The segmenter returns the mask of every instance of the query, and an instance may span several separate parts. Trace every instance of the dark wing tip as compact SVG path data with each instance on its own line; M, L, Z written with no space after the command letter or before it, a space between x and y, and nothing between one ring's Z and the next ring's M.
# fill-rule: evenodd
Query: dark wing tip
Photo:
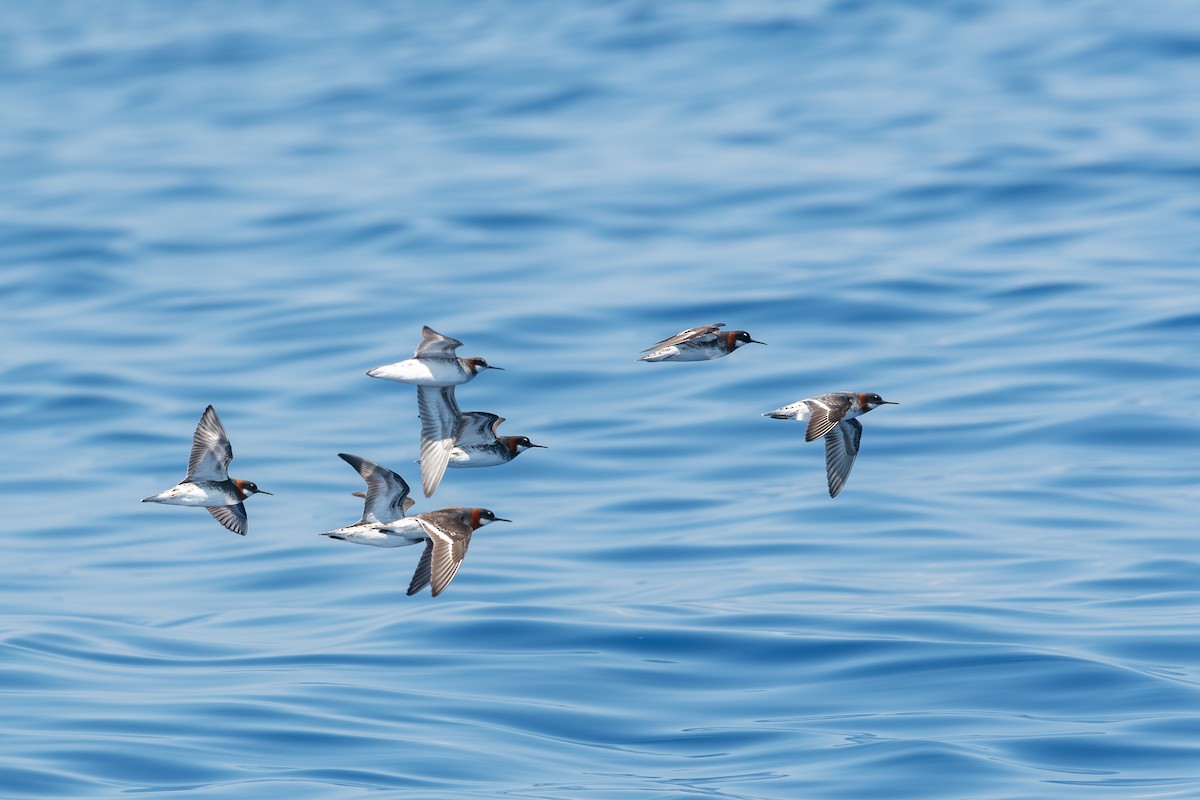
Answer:
M338 453L338 457L345 461L357 471L364 462L364 459L354 455L346 453Z

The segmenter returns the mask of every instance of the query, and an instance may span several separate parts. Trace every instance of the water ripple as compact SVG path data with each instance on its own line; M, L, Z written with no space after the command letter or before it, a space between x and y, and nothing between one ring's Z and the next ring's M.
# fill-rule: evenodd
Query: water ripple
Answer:
M0 595L0 687L7 711L0 783L12 797L72 796L563 798L1088 797L1107 792L1195 795L1200 675L1196 609L1197 446L1195 157L1197 33L1188 7L947 2L922 7L842 1L788 10L760 3L522 6L486 1L446 12L349 1L336 7L195 3L182 10L33 7L6 19L0 86L10 135L1 142L0 314L6 565ZM361 481L335 454L357 452L418 481L418 422L410 390L362 374L411 353L427 323L503 368L458 389L460 405L505 415L505 429L550 446L491 470L455 470L414 510L484 504L515 523L481 530L446 595L405 597L418 549L374 550L316 536L359 515ZM276 493L249 501L250 535L233 537L201 510L138 503L182 476L195 419L208 402L218 406L236 452L232 470ZM823 447L763 411L838 388L879 392L902 403L866 417L861 455L843 494L828 498ZM705 364L639 364L639 350L676 331L716 320L769 343Z

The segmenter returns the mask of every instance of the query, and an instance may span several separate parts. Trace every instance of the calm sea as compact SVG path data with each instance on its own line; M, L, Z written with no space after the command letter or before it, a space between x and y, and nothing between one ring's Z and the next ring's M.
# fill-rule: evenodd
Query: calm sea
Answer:
M227 3L10 3L0 10L0 531L0 798L408 798L570 800L700 797L734 800L1200 798L1200 18L1188 2L726 2ZM413 511L477 504L515 521L479 531L455 583L439 598L404 596L419 550L358 547L315 535L358 518L362 482L335 454L346 451L386 464L419 486L415 392L362 373L410 355L427 323L502 368L458 389L461 407L505 416L504 431L548 445L499 468L455 471ZM234 537L202 511L137 502L182 478L193 429L207 403L219 409L236 453L232 472L276 494L249 499L250 535ZM845 492L827 497L822 446L761 412L819 393L849 388L900 401L866 416L861 454ZM706 364L638 363L639 350L688 326L720 321L768 342Z

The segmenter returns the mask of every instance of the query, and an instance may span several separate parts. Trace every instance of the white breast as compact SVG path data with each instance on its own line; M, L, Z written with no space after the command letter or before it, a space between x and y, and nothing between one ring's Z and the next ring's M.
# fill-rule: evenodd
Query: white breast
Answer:
M428 537L425 529L419 520L414 517L405 517L380 527L381 531L394 542L383 546L395 547L415 544L423 541Z
M184 482L151 497L147 498L143 501L186 506L220 506L230 504L230 500L224 493L211 492L196 484L188 482Z
M670 360L677 361L690 360L685 357L681 357L680 350L674 345L655 350L639 360L653 362Z
M465 449L456 447L451 452L448 466L454 468L469 468L493 466L506 463L504 456L495 448L479 448L473 447Z
M436 386L450 386L467 382L473 376L459 365L457 360L439 359L418 359L414 358L375 368L366 373L371 377L417 385Z
M794 419L800 421L805 421L809 419L811 415L811 409L806 399L792 404L782 407L771 413L772 416L781 415L785 418Z
M325 535L334 536L353 543L388 548L400 547L415 544L423 540L423 532L418 522L411 520L411 527L403 524L408 520L401 520L388 526L372 525L354 525L332 531ZM398 523L401 528L393 530Z

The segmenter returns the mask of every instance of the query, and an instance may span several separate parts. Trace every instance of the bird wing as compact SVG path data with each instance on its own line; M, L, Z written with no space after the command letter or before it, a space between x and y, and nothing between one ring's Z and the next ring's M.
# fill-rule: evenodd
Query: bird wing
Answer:
M424 589L430 582L432 551L433 553L433 544L432 540L427 540L423 551L406 592L409 597Z
M232 505L206 507L209 513L226 528L239 535L246 535L248 528L248 518L243 502Z
M496 439L496 429L505 419L489 412L463 412L460 417L460 422L455 439L455 444L459 446L477 444L492 444Z
M641 352L645 352L669 346L680 344L687 341L697 340L707 337L713 336L717 330L725 325L725 323L714 323L707 325L690 328L664 340L663 340Z
M423 528L428 535L426 545L415 571L406 594L411 595L430 585L432 596L436 597L447 587L456 574L466 554L472 532L470 527L454 515L441 512L429 512L419 517Z
M468 546L470 537L469 532L465 538L452 541L433 540L431 564L431 592L434 597L438 596L449 584L456 574L465 556Z
M208 405L203 414L194 434L186 481L225 481L228 477L228 467L233 456L232 449L223 426L212 405Z
M848 419L835 426L825 439L828 483L830 496L835 498L844 486L858 453L862 434L862 424L856 419Z
M421 423L421 439L420 456L423 490L426 497L431 496L439 484L446 469L459 427L461 413L456 402L453 386L443 387L417 386L418 407Z
M412 502L409 498L410 487L401 476L391 470L365 459L345 453L339 453L339 457L355 468L367 484L363 514L358 524L375 522L384 523L392 522L404 517L405 511Z
M449 359L456 358L456 349L461 346L462 342L438 333L428 326L424 326L422 332L422 341L413 354L416 358L444 358Z
M811 412L805 435L806 441L813 441L829 433L843 418L849 408L849 400L838 395L823 395L808 399Z

